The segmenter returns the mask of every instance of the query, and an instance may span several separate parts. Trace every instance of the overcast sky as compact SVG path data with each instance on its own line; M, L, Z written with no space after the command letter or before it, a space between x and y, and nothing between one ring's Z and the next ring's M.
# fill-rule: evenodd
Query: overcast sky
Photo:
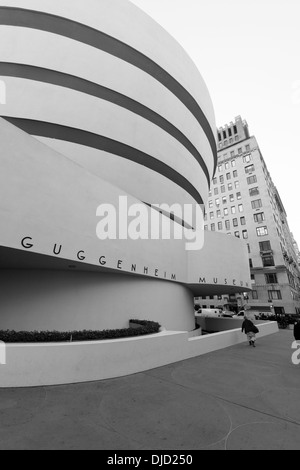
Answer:
M287 213L289 225L300 247L300 154L299 150L300 130L300 0L213 0L130 0L158 22L179 42L194 61L207 84L215 109L217 127L230 122L239 115L248 122L251 135L255 135L273 180L278 189Z

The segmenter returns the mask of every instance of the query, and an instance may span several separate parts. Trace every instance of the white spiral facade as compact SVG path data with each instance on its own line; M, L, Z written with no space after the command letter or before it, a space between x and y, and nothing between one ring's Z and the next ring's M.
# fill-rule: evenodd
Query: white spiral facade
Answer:
M170 329L193 330L193 295L200 292L221 293L230 286L232 292L247 290L250 284L247 255L242 242L217 234L210 234L200 253L186 253L183 242L149 240L146 245L140 242L111 240L100 243L95 234L95 211L100 202L116 204L120 195L126 194L132 202L181 204L205 202L216 165L215 123L212 103L206 86L196 67L178 43L147 15L126 0L0 0L0 80L6 87L6 102L0 108L1 149L0 154L0 213L3 224L0 234L0 277L4 290L0 318L3 328L24 329L94 329L124 327L130 317L154 319Z

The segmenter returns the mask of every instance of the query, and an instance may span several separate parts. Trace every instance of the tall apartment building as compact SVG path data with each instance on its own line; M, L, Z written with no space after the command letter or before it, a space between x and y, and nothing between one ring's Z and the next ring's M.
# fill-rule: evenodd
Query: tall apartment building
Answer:
M240 237L244 240L248 248L252 287L252 292L246 296L227 295L220 297L197 298L195 303L208 308L226 305L231 310L236 311L247 303L251 308L262 312L273 311L278 314L293 314L300 313L300 284L299 251L297 253L297 245L289 229L286 212L277 190L273 182L255 137L250 135L247 123L239 116L232 122L218 130L218 167L212 183L205 215L205 230L225 232L230 236Z

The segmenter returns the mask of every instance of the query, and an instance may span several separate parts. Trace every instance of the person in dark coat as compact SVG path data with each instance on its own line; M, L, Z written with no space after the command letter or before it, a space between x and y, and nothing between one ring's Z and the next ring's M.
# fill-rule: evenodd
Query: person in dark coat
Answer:
M256 335L256 334L258 331L257 327L255 326L251 320L245 317L245 318L242 325L242 334L245 330L245 333L249 342L249 345L255 347Z
M300 341L300 321L298 320L294 325L294 336L296 341Z

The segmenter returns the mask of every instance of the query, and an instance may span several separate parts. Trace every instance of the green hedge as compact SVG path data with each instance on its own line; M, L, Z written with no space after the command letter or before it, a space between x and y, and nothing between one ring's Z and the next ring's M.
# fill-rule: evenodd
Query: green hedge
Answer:
M159 332L160 327L159 323L150 321L134 320L129 320L142 326L139 328L130 328L111 330L93 331L89 330L64 332L52 331L34 331L30 332L24 331L17 332L12 330L0 331L0 341L7 343L43 343L60 342L95 341L109 339L113 339L151 334Z

